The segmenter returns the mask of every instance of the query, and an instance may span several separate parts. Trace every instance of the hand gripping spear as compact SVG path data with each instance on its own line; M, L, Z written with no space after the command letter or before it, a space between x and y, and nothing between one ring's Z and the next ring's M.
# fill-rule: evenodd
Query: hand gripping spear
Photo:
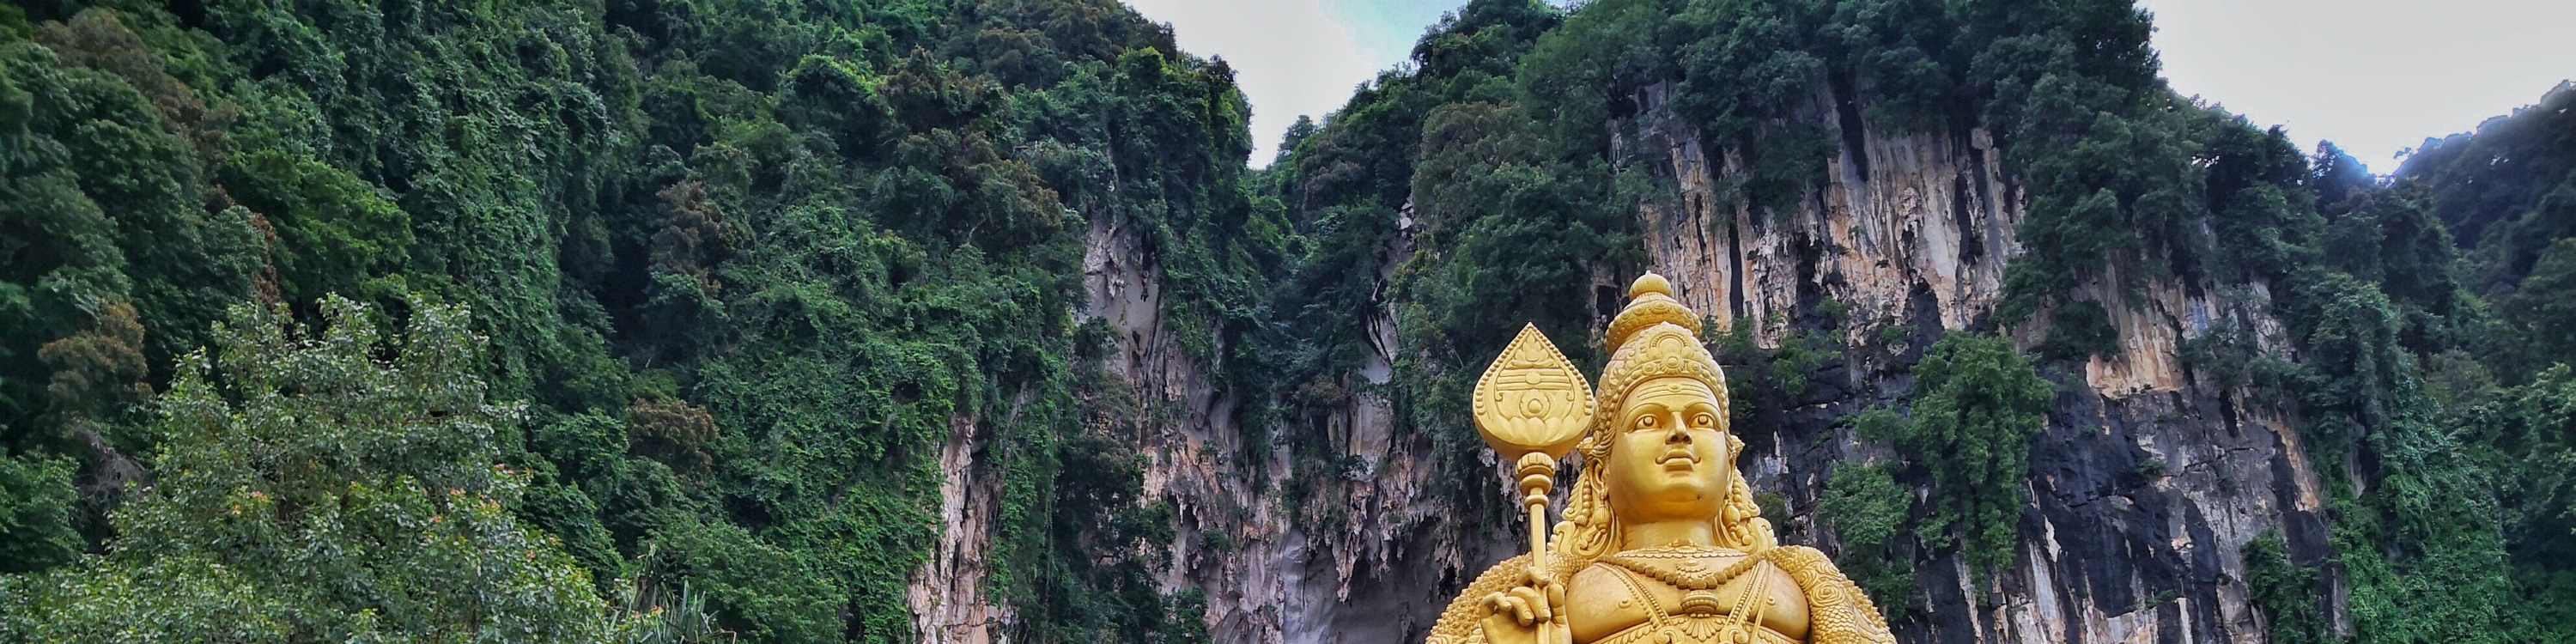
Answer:
M1547 581L1547 508L1558 461L1572 451L1594 419L1594 398L1587 380L1533 324L1526 326L1480 377L1473 393L1473 414L1482 437L1506 463L1513 463L1528 520L1531 549L1531 579Z

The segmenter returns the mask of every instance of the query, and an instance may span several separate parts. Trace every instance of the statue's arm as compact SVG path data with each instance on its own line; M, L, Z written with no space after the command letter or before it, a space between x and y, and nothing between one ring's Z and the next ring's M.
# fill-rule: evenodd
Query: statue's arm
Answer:
M1884 619L1870 598L1819 551L1805 546L1784 546L1765 554L1771 561L1789 573L1807 597L1811 623L1809 631L1811 644L1894 644L1894 640Z

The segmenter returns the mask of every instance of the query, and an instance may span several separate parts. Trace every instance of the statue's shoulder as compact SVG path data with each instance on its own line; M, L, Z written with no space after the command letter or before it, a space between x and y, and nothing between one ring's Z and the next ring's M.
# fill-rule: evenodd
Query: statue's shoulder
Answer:
M1846 576L1819 550L1803 546L1781 546L1762 553L1766 560L1783 569L1807 595L1813 621L1811 641L1821 644L1893 644L1893 639L1881 614L1865 592Z
M1803 559L1825 559L1824 553L1813 547L1798 545L1786 545L1772 548L1776 552L1775 556L1788 557Z
M1844 576L1825 554L1811 546L1777 546L1761 553L1766 561L1800 578L1815 578L1838 579Z

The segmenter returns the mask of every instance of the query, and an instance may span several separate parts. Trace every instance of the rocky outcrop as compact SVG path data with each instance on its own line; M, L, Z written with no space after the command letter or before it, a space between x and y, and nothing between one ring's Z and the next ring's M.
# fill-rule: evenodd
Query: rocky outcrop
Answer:
M1432 518L1430 467L1417 442L1397 440L1388 402L1356 385L1347 403L1309 418L1347 458L1345 470L1292 496L1282 488L1294 465L1284 440L1255 445L1235 421L1237 394L1214 379L1220 368L1188 353L1167 321L1159 270L1124 221L1111 217L1095 220L1089 231L1084 277L1088 300L1079 317L1104 323L1114 334L1105 366L1164 411L1135 445L1147 456L1146 496L1173 504L1177 536L1162 576L1167 590L1200 589L1215 641L1327 644L1418 640L1446 602L1444 574L1494 558L1490 545L1415 538L1411 529ZM1393 374L1395 327L1390 311L1381 310L1368 321L1373 351L1351 384L1384 384ZM1386 250L1395 266L1408 250L1400 238Z
M2061 390L2046 433L2035 441L2020 551L2013 568L1978 581L1956 555L1924 556L1918 575L1921 610L1895 620L1904 642L2070 643L2263 641L2261 618L2249 607L2239 548L2267 531L2287 535L2294 556L2310 562L2325 552L2317 479L2298 449L2294 417L2194 372L2181 356L2188 339L2228 329L2276 346L2281 326L2266 316L2263 284L2219 285L2161 276L2124 289L2117 269L2071 296L2103 304L2123 342L2118 353L2052 369ZM1648 267L1669 277L1683 300L1728 329L1749 324L1757 343L1774 348L1794 334L1824 334L1844 349L1807 376L1818 386L1784 405L1785 422L1749 432L1743 468L1761 491L1779 494L1786 515L1774 517L1785 541L1835 548L1813 512L1836 463L1901 456L1852 438L1840 418L1904 394L1911 364L1941 332L1991 328L2006 265L2023 250L2014 234L2026 214L2022 192L1988 131L1884 131L1858 117L1866 101L1821 82L1796 120L1831 133L1837 151L1823 180L1783 211L1758 211L1740 199L1745 153L1713 144L1668 108L1669 87L1640 91L1635 118L1612 125L1619 158L1668 182L1679 196L1638 206ZM1091 219L1083 279L1088 298L1076 317L1112 332L1103 367L1154 409L1132 445L1146 456L1146 497L1171 503L1177 537L1157 568L1166 591L1201 590L1217 642L1417 642L1464 578L1513 552L1512 534L1460 539L1456 530L1424 529L1441 521L1433 492L1459 482L1432 480L1423 442L1398 437L1389 405L1362 385L1388 382L1398 352L1392 307L1369 318L1372 358L1351 377L1348 402L1301 420L1342 452L1345 471L1284 486L1294 464L1282 441L1258 441L1234 422L1239 395L1219 380L1223 365L1187 351L1170 319L1160 272L1137 233L1113 215ZM1011 615L983 600L977 535L991 519L989 476L977 473L971 422L943 450L942 508L950 536L916 581L914 608L930 641L996 642ZM2030 345L2046 331L2033 323L2002 331ZM1385 250L1395 267L1409 250L1401 238Z
M940 514L944 527L940 542L907 585L907 601L914 617L915 631L926 644L990 644L1002 641L1013 614L1009 607L992 604L984 586L999 487L998 475L982 464L977 451L981 446L979 424L974 418L952 418L950 433L940 452Z
M1505 557L1501 533L1488 544L1417 538L1415 528L1437 516L1427 497L1435 489L1418 442L1397 440L1390 405L1373 393L1351 393L1346 403L1304 420L1327 435L1348 464L1339 475L1301 482L1303 494L1290 495L1283 488L1293 465L1285 441L1256 443L1235 420L1240 395L1217 380L1223 366L1188 351L1170 321L1161 273L1137 232L1113 214L1094 218L1086 234L1083 284L1087 297L1076 318L1111 332L1100 367L1141 402L1139 433L1125 437L1145 459L1143 498L1170 503L1176 538L1156 566L1165 593L1194 589L1203 594L1214 641L1312 644L1418 641L1445 605L1459 571ZM941 454L942 543L910 582L911 606L921 641L942 644L982 644L1007 641L1013 613L994 604L984 585L999 479L983 462L976 422L959 420ZM1369 319L1372 355L1350 379L1356 391L1392 378L1396 335L1390 308ZM1384 250L1397 265L1409 250L1400 238Z
M2143 289L2123 289L2119 269L2070 296L2103 304L2122 340L2120 351L2053 376L2063 387L2046 433L2033 444L2031 494L2017 566L1980 587L1955 556L1917 572L1929 607L1898 622L1904 641L2054 643L2263 641L2265 632L2247 600L2239 548L2265 532L2282 532L2302 558L2324 554L2316 477L2297 448L2294 418L2190 371L2181 356L2186 339L2229 328L2276 345L2281 326L2264 315L2263 285L2218 285L2160 276ZM1783 212L1759 212L1732 196L1745 172L1741 152L1714 146L1668 108L1669 88L1649 88L1636 96L1639 117L1617 127L1621 155L1674 182L1682 198L1639 207L1650 269L1670 277L1683 299L1727 329L1750 323L1763 346L1776 346L1792 332L1833 332L1845 347L1844 358L1819 368L1819 391L1796 401L1776 436L1750 436L1744 468L1759 489L1785 495L1784 537L1832 547L1812 515L1829 469L1846 458L1891 458L1836 427L1838 417L1895 398L1908 384L1905 368L1937 333L1989 326L2026 204L1987 131L1913 132L1880 130L1865 121L1866 86L1846 97L1831 83L1820 83L1795 120L1831 132L1837 146L1824 181ZM2006 331L2028 344L2046 331L2034 323Z
M1746 166L1741 152L1705 146L1697 128L1668 110L1671 87L1649 86L1638 95L1642 116L1621 129L1616 145L1632 152L1621 157L1656 161L1654 171L1675 183L1682 199L1642 204L1639 215L1650 268L1671 278L1684 302L1729 330L1736 324L1756 324L1759 338L1772 347L1799 322L1797 316L1830 299L1847 308L1846 343L1866 343L1866 329L1909 322L1927 308L1943 328L1966 328L2000 296L2004 264L2020 250L2012 234L2023 216L2012 184L1995 167L1993 138L1979 129L1960 136L1872 136L1863 131L1839 133L1857 139L1843 146L1825 182L1786 213L1758 213L1738 195ZM1829 92L1814 101L1832 101Z

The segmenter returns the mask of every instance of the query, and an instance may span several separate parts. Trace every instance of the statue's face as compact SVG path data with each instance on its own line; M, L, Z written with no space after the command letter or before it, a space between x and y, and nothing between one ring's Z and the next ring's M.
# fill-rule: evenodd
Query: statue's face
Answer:
M1715 518L1727 489L1727 466L1723 458L1726 442L1717 395L1704 383L1688 377L1662 377L1644 381L1630 390L1619 410L1605 469L1605 481L1613 511L1627 520L1649 522Z

